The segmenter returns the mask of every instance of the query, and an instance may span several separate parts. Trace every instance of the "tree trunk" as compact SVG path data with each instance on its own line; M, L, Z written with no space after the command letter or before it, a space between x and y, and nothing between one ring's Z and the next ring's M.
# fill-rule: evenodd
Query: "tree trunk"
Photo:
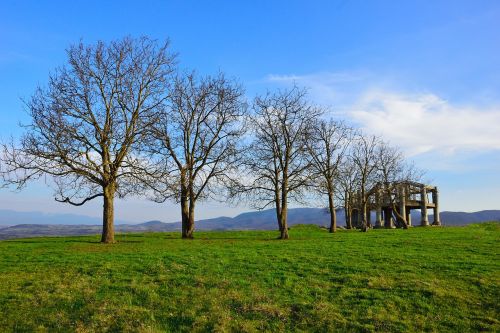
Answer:
M345 208L346 227L347 229L351 229L353 228L352 221L352 207L350 203L348 202L347 201L347 205Z
M188 234L189 222L189 206L187 198L181 198L181 210L182 238L189 238Z
M352 210L351 208L347 208L346 217L346 227L347 229L351 229L353 228L352 223Z
M183 238L193 239L194 229L194 223L195 225L194 216L195 204L194 200L191 199L189 203L189 215L187 220L186 231L186 237Z
M284 186L282 190L281 207L281 222L280 235L280 239L288 239L289 237L288 231L287 216L287 191L285 190L287 185L288 185L286 181L285 182Z
M181 199L181 204L182 226L182 239L192 239L194 231L194 204L189 201L187 197Z
M184 170L181 170L181 179L180 190L181 194L180 196L181 214L181 218L182 238L187 239L192 238L192 232L193 231L189 232L190 220L190 211L188 193L188 189L186 183L186 175Z
M193 197L192 190L189 185L186 173L186 170L181 170L180 195L181 213L182 235L182 239L192 239L194 230L194 202Z
M329 193L328 196L329 201L330 221L330 225L329 232L331 233L335 233L337 228L336 218L336 214L333 196L333 193Z
M369 228L366 213L366 205L364 201L364 198L362 198L361 209L361 213L360 211L361 216L362 230L364 232L368 231Z
M275 198L276 214L278 225L280 231L281 233L282 227L282 211L280 203L280 200L278 195L277 194Z
M371 211L369 206L367 205L365 209L366 209L366 216L367 226L370 230L372 228L371 217Z
M348 229L352 229L352 226L351 213L349 192L346 189L344 196L344 204L345 216L346 228Z
M408 223L406 221L406 216L402 215L398 210L395 203L392 199L390 190L388 188L387 195L391 201L392 212L396 215L396 219L403 227L403 229L409 229Z
M115 188L114 183L113 185L109 185L103 188L104 195L103 212L103 225L101 241L103 243L115 243L114 234L114 202Z
M280 239L289 239L288 229L287 218L287 209L286 205L287 204L283 205L281 216L281 226Z
M392 206L392 211L396 217L396 220L402 225L403 229L409 229L408 223L405 221L405 217L404 219L403 216L398 210L394 202L390 205Z

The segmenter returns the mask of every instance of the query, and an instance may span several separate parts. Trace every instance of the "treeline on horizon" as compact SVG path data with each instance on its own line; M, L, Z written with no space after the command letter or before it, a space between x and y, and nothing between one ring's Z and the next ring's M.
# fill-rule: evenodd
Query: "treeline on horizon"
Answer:
M306 89L295 86L289 89L270 91L247 100L243 85L220 72L213 76L202 76L179 68L177 56L171 49L168 41L161 43L148 37L125 38L107 43L86 44L82 42L67 48L67 63L50 74L48 84L37 88L32 96L23 102L31 119L20 139L3 142L0 158L1 186L22 189L32 180L47 176L57 201L78 206L97 198L103 197L103 226L101 242L114 243L114 198L132 195L146 197L159 203L170 200L180 204L182 220L182 238L194 238L196 204L203 200L244 200L256 208L274 207L281 239L288 239L287 210L290 202L305 203L313 198L321 198L330 211L330 232L336 232L335 208L346 208L347 228L352 228L350 210L357 208L364 231L371 227L368 215L369 189L378 183L391 184L407 180L418 181L423 173L406 162L401 151L376 136L363 134L340 119L328 118L329 108L312 103L308 98ZM385 188L390 199L392 189L388 184Z

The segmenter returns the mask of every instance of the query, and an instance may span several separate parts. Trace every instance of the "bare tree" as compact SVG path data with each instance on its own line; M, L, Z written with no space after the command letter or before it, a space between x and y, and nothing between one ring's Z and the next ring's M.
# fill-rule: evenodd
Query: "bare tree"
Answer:
M379 138L373 135L367 136L361 134L356 137L353 143L352 150L350 156L353 164L356 169L358 185L357 199L358 211L360 216L362 227L364 231L371 227L369 224L368 197L368 192L375 183L375 173L377 169L377 160L376 149L380 142Z
M339 167L343 160L353 136L353 132L351 128L347 127L344 123L331 119L328 121L322 120L318 120L313 123L307 146L311 159L311 164L315 174L316 181L316 188L320 194L327 196L328 200L328 207L330 215L330 226L329 231L332 233L336 232L337 225L335 200L337 189L337 182L339 179Z
M357 190L357 182L358 178L357 171L351 159L347 156L342 162L339 166L338 179L338 184L341 190L336 192L336 195L343 204L345 215L346 229L353 229L352 220L352 213L354 204L353 199Z
M274 204L281 239L288 239L287 209L290 200L300 201L305 187L309 185L311 161L307 153L307 142L312 122L321 114L320 110L309 103L306 99L306 91L295 87L293 89L266 94L255 98L253 105L254 114L252 120L254 139L247 151L247 173L251 178L245 189L251 196L257 208L263 209Z
M408 229L408 224L405 216L403 216L396 206L396 196L393 195L394 192L401 191L403 183L414 182L420 181L423 176L423 172L415 167L413 164L407 162L402 151L396 147L390 145L386 142L379 142L379 143L376 149L376 175L379 186L382 190L384 196L392 207L392 211L396 216L398 222L402 225L404 229Z
M165 84L173 69L175 55L170 54L168 41L160 45L155 41L145 37L137 39L127 38L106 44L102 42L92 45L78 44L67 49L68 65L58 69L50 76L47 88L39 87L26 105L32 121L24 127L26 131L18 144L13 141L3 145L3 169L1 173L4 181L21 189L29 181L45 175L54 180L57 201L78 206L98 197L103 197L103 228L101 242L114 243L114 199L116 195L124 196L135 187L135 176L146 169L140 155L141 142L147 128L156 121L156 111L165 99Z
M180 203L182 219L182 238L193 238L195 218L195 205L200 200L209 198L216 199L227 188L235 184L236 170L240 161L241 136L245 133L242 121L246 111L246 105L243 99L244 92L241 86L235 82L227 79L222 73L215 77L198 78L194 73L187 75L179 75L174 78L166 105L159 120L152 128L151 134L153 139L152 152L166 168L169 177L163 179L161 184L150 184L155 191L155 200L160 202L171 198Z

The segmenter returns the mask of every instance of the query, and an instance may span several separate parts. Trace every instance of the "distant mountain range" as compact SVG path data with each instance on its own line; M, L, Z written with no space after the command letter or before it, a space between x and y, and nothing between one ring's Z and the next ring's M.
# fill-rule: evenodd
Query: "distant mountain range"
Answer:
M39 236L53 236L99 234L101 230L101 219L81 215L63 214L47 214L36 212L18 212L7 210L0 210L0 239ZM229 217L221 217L196 221L196 230L273 230L278 229L274 209L243 213L233 218ZM458 226L485 221L500 221L500 210L487 210L472 213L460 212L441 212L442 224ZM290 226L301 224L314 224L327 227L329 223L329 215L325 209L317 208L295 208L288 211L288 222ZM123 221L116 221L115 231L120 232L150 232L181 231L181 222L168 223L157 221L150 221L138 224L128 224ZM345 218L343 210L338 210L337 215L340 227L344 225ZM417 211L412 213L412 220L414 225L419 225L420 215ZM432 223L432 214L429 219Z
M66 225L79 225L83 224L88 225L98 225L102 223L102 218L83 215L54 213L45 213L37 211L31 211L23 212L11 210L4 210L0 209L0 228L10 226L21 224L43 224ZM131 223L126 221L116 220L116 224L122 224Z

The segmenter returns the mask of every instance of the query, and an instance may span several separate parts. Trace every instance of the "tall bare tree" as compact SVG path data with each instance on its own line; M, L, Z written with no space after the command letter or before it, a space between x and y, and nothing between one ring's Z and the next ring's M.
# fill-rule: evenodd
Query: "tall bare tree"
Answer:
M244 132L243 119L246 112L243 89L240 85L221 74L214 77L199 78L193 73L188 75L178 74L173 81L165 108L161 113L160 119L152 128L151 134L153 139L152 152L159 158L159 162L164 165L169 176L162 180L163 184L151 184L157 201L172 199L180 203L182 220L182 238L193 238L195 219L195 205L200 200L210 198L214 199L235 183L235 176L240 160L241 137Z
M337 183L339 179L339 167L344 158L353 136L353 131L343 123L332 119L328 121L319 119L313 123L307 146L311 159L311 164L316 180L316 188L320 194L327 196L328 200L328 207L330 215L330 226L329 231L332 233L336 232L337 225L335 200L337 188Z
M312 122L320 115L321 110L311 105L306 98L306 91L295 87L293 89L266 94L255 98L253 105L254 112L252 122L254 139L247 151L247 159L248 175L252 178L248 183L246 189L252 197L256 207L262 209L274 204L281 239L288 239L287 209L289 201L293 200L298 201L304 195L303 191L310 182L311 161L307 151L307 142Z
M2 178L7 183L22 188L29 181L45 175L53 179L57 201L79 206L95 198L103 197L103 228L101 242L114 243L114 199L116 195L125 196L134 186L136 174L144 171L144 160L140 158L141 141L147 128L156 121L156 111L165 99L165 84L173 69L175 56L169 52L169 42L161 44L146 37L135 39L127 37L110 43L99 42L92 45L77 44L67 50L68 64L56 70L49 78L48 87L40 87L26 104L31 120L19 143L11 142L3 145L2 159L3 163Z
M365 231L372 226L369 225L368 196L368 192L375 183L375 178L377 167L377 159L376 150L381 140L377 136L358 134L353 142L350 158L355 167L358 178L358 194L357 192L358 210L360 216L363 230Z

